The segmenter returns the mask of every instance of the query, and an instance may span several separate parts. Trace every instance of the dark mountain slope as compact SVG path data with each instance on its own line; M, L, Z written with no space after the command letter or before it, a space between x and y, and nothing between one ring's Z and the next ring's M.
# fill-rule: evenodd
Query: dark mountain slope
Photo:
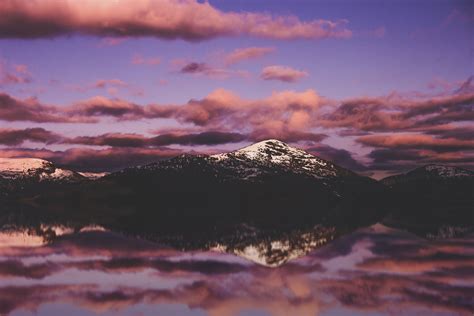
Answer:
M392 193L391 208L391 215L385 222L390 225L407 229L415 232L421 235L434 237L453 236L464 232L474 226L474 172L464 169L454 167L437 165L427 165L404 174L389 177L380 181L390 188Z

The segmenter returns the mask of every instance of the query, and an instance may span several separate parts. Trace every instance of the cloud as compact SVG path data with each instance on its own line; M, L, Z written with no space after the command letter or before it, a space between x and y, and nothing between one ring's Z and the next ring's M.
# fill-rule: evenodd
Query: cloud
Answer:
M152 57L146 58L141 55L137 54L132 57L132 64L137 65L144 65L155 66L160 64L161 63L161 59L158 57Z
M285 142L292 143L300 142L302 141L319 142L327 138L328 136L322 133L304 132L296 130L289 129L282 127L282 129L278 128L274 125L280 126L280 124L269 125L271 126L266 125L262 128L256 129L251 133L250 138L253 141L259 141L267 139L278 139Z
M206 63L200 62L188 62L181 66L179 73L184 74L190 74L206 76L211 78L218 79L224 79L228 78L232 76L244 77L248 77L249 73L246 71L236 71L228 69L214 67ZM180 64L179 60L177 63Z
M370 131L408 131L414 129L429 128L436 125L457 122L470 121L474 120L474 93L465 93L431 97L409 99L393 92L391 95L380 97L363 97L346 100L342 102L331 112L326 114L321 120L321 124L326 127L347 127L355 130Z
M104 90L110 95L114 96L122 92L126 92L134 96L142 96L144 93L142 89L132 84L130 84L120 79L113 78L111 79L99 79L89 83L85 84L79 84L67 85L68 88L74 91L83 93L88 92L92 90Z
M100 79L102 80L97 80L93 85L94 88L105 88L108 86L114 86L121 87L128 86L128 84L123 81L119 79Z
M333 21L321 19L317 20L303 21L294 16L274 16L265 13L239 12L225 12L215 8L208 2L201 3L194 0L125 0L117 1L107 0L99 2L92 0L86 0L79 2L72 0L57 1L53 0L36 1L18 0L11 0L0 3L0 38L48 38L66 35L81 34L111 38L118 37L153 37L167 39L182 39L190 41L197 41L226 36L250 36L277 39L305 39L348 38L353 34L346 26L347 21L343 20Z
M422 149L431 150L437 152L455 151L462 150L474 150L474 140L471 139L465 140L450 138L437 138L429 135L415 134L391 134L389 135L371 135L361 136L355 140L359 143L368 146L380 148L414 149Z
M297 70L290 67L277 65L268 66L263 69L260 76L264 80L276 80L286 82L295 82L309 75L306 71Z
M30 98L23 100L17 99L5 93L0 93L0 120L9 121L18 121L47 122L63 122L72 121L71 119L61 116L58 109L54 106L41 104L36 98Z
M340 149L332 147L328 145L322 144L317 144L319 145L306 148L307 151L317 156L332 162L340 166L348 169L354 171L367 171L369 168L358 161L354 158L353 159L352 153L344 149Z
M119 45L123 43L128 39L126 38L106 37L101 40L99 45L100 47L107 46L115 46Z
M441 153L430 150L407 149L393 148L387 148L385 149L376 149L371 151L367 156L373 160L368 167L373 170L404 171L410 170L422 165L434 163L452 165L469 169L474 167L474 153L459 151Z
M405 128L409 126L411 122L399 120L397 112L393 112L385 111L388 101L383 98L358 98L344 101L331 112L324 116L321 120L321 124L326 127L332 128L337 127L346 127L356 131L360 130L365 131L379 131Z
M204 63L191 62L183 66L180 71L182 73L204 73L210 71L211 67Z
M143 307L170 306L181 306L183 311L172 309L179 315L193 310L215 316L238 315L250 310L271 315L320 315L328 312L361 314L387 312L398 314L422 313L429 314L470 314L472 310L472 251L472 239L426 242L409 233L382 227L363 229L340 238L327 245L276 269L264 268L239 258L213 252L182 252L164 248L150 242L113 233L84 233L59 239L53 244L23 249L14 248L16 259L0 262L0 275L4 276L4 284L0 289L0 312L7 314L16 311L41 309L40 305L46 301L52 303L73 304L80 313L103 313L108 310L118 314ZM114 276L114 283L107 287L101 286L102 277ZM62 280L61 284L55 284L58 277ZM329 271L324 268L328 265L332 266Z
M0 129L0 144L5 145L11 146L15 145L20 145L26 141L37 142L47 144L56 143L63 139L61 136L55 133L46 130L42 128L29 128L21 130L21 129Z
M233 133L213 131L208 131L206 132L186 134L180 133L167 133L152 137L146 137L142 135L134 134L111 133L95 136L86 136L76 137L65 141L70 144L76 144L100 146L123 147L158 147L172 145L214 145L241 142L247 139L247 136L237 133Z
M246 48L240 48L236 49L229 53L224 57L224 60L227 65L232 65L241 62L245 60L255 59L263 57L275 51L275 48L271 47L248 47Z
M78 102L64 109L65 114L74 117L78 117L80 118L87 117L95 119L105 116L113 117L119 120L140 120L146 118L167 118L172 116L176 110L176 106L156 105L147 105L143 106L118 98L108 98L101 96L97 96L92 98Z
M99 146L122 147L147 147L147 138L141 135L135 134L109 133L101 135L95 136L82 136L76 137L66 140L66 143L73 144L77 144L93 146Z
M423 129L424 134L434 135L440 138L449 138L465 140L474 139L474 127L465 126L443 125L438 125L433 127Z
M185 122L192 123L199 126L222 126L229 125L230 128L241 129L247 127L273 129L291 125L291 117L296 112L301 113L305 113L310 116L314 115L320 107L322 101L316 91L310 89L302 92L297 92L289 90L284 91L274 92L267 98L251 100L243 99L229 90L221 89L217 89L203 99L199 100L191 100L185 105L180 107L176 115L178 120Z
M174 144L183 145L213 145L242 142L246 140L247 136L239 133L235 133L212 131L205 132L194 134L185 134L181 135L177 134L166 134L160 135L150 139L150 143L157 146L165 146Z
M49 160L60 166L67 166L72 169L80 171L116 171L127 167L146 164L173 157L183 153L179 150L166 148L139 148L124 147L120 148L110 148L97 150L86 148L73 148L62 151L52 151L47 149L5 148L0 151L0 157L14 158L27 157L39 158Z
M0 60L0 86L12 84L24 84L32 82L32 75L28 68L28 66L23 64L10 64L3 60Z
M34 264L26 266L21 261L17 260L8 260L0 262L0 277L22 277L30 279L42 279L47 276L60 271L61 269L59 266L53 263L46 263Z

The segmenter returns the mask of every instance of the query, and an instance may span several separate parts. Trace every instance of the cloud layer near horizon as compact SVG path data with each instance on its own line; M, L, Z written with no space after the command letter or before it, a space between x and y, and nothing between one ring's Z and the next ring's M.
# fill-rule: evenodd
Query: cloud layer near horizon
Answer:
M0 120L12 122L27 121L39 124L75 123L96 124L106 120L122 122L163 119L170 119L179 123L180 129L159 131L155 136L127 133L106 133L94 135L69 137L45 128L0 129L0 145L10 146L10 150L3 149L2 156L24 156L28 154L44 158L52 158L61 163L73 162L77 165L90 166L94 169L100 169L103 165L107 154L124 154L126 149L132 151L122 160L133 164L153 157L157 159L188 150L188 146L211 146L204 151L214 152L213 146L248 143L269 138L277 138L306 148L313 153L357 171L381 170L396 171L427 163L450 163L472 168L474 164L473 119L474 95L470 79L461 85L464 89L442 95L414 97L396 93L387 96L355 98L340 101L323 98L313 89L300 92L289 90L275 91L269 96L259 99L245 99L229 90L217 89L201 99L192 99L183 104L138 104L122 99L97 96L68 105L49 105L32 98L22 100L4 93L0 95ZM329 135L350 139L356 144L369 150L365 163L358 161L350 151L323 144ZM47 150L25 150L11 146L20 146L25 143L56 144L75 147L73 151L67 150L61 154ZM81 160L99 156L99 163L89 163ZM79 160L67 160L66 153ZM172 149L166 146L179 146ZM103 79L104 84L111 82ZM83 149L76 146L88 146Z
M350 38L353 32L346 27L347 21L343 20L333 21L323 19L304 21L294 16L274 16L264 13L240 12L223 12L207 2L201 3L194 0L105 0L98 2L94 0L75 1L71 0L58 1L52 0L33 1L25 0L9 0L0 2L0 38L47 38L75 34L81 34L108 37L154 37L166 39L182 39L190 41L201 41L217 37L242 35L276 39L299 39Z

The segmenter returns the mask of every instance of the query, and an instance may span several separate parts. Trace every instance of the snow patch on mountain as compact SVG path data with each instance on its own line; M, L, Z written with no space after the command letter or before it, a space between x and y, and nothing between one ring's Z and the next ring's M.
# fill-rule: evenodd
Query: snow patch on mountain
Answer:
M4 174L10 173L13 175L20 173L24 173L33 172L39 169L52 170L54 167L52 163L48 161L42 159L32 158L0 158L0 171Z
M35 158L0 158L0 177L6 179L14 180L19 179L25 179L36 178L40 181L47 180L78 180L85 177L75 172L67 169L56 168L52 162L46 160Z
M428 165L423 168L423 169L428 172L432 175L435 175L441 177L449 178L454 177L466 177L473 176L473 172L465 169L455 167L439 165Z
M77 172L81 175L89 179L91 179L93 180L101 178L109 174L108 172Z

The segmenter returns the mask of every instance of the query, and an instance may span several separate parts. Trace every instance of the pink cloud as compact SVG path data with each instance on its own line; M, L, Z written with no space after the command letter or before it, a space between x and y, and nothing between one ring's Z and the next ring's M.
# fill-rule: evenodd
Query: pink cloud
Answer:
M4 85L13 84L24 84L32 82L32 75L29 70L27 65L19 64L11 64L3 60L0 60L0 86Z
M4 129L0 128L0 144L12 146L13 145L20 145L26 141L36 142L48 144L55 143L60 141L64 138L55 133L46 130L42 128L13 129Z
M258 127L273 121L278 121L285 126L290 124L290 116L296 111L302 111L312 115L316 114L322 102L318 94L313 90L307 90L303 92L287 91L274 92L267 98L252 100L245 100L230 91L223 89L218 89L213 92L201 100L190 100L187 105L180 107L176 117L183 122L191 122L197 125L228 125L234 128L242 128L246 126Z
M58 108L54 106L42 104L35 98L30 98L21 100L4 93L0 93L0 120L9 121L21 121L44 122L63 122L74 121L72 119L62 116Z
M264 80L277 80L285 82L295 82L303 78L308 76L308 72L295 69L290 67L277 65L272 66L268 66L263 69L260 76Z
M235 64L245 60L255 59L263 57L275 51L275 48L271 47L248 47L246 48L238 48L227 54L224 58L226 64L229 65Z
M115 46L119 45L123 43L128 39L126 38L125 38L107 37L102 39L99 46Z
M437 138L429 135L419 134L391 134L389 135L369 135L358 137L356 141L367 146L387 148L395 148L404 149L408 148L417 149L425 149L443 152L441 151L463 150L474 150L474 140L466 140L450 138Z
M140 0L100 1L86 0L81 2L70 0L59 1L51 0L35 1L12 0L0 2L0 14L4 17L0 22L0 38L33 38L52 37L77 33L91 35L109 37L137 37L148 36L169 39L181 39L196 41L218 37L246 35L277 39L289 39L302 38L306 39L347 38L353 34L346 26L347 21L343 20L334 21L319 19L320 20L302 21L294 16L273 16L266 13L236 12L225 12L215 8L207 2L202 3L192 0L181 1L175 0Z
M137 54L132 57L132 64L137 65L146 65L153 66L158 65L161 63L161 59L159 57L155 57L145 58L142 56L138 54Z
M119 79L100 79L102 80L97 80L93 85L94 88L106 88L107 86L111 86L124 87L129 85L123 81Z

